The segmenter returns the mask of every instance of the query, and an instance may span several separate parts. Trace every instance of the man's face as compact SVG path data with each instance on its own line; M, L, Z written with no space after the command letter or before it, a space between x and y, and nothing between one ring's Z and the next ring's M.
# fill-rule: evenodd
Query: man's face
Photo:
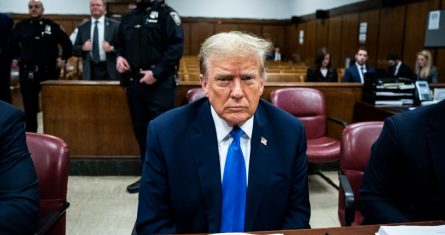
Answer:
M106 8L102 0L91 0L90 3L90 12L92 16L96 19L97 19L104 15L106 11Z
M264 79L259 76L260 63L258 59L255 55L247 58L229 58L223 61L210 61L207 65L207 74L201 76L201 84L207 97L218 115L223 119L231 126L240 126L251 117L254 115L264 88Z
M359 50L355 56L356 62L361 65L367 64L366 63L368 57L367 56L367 51L363 50Z
M387 62L388 66L392 67L393 66L396 64L396 61L391 59L389 60L387 60Z
M33 0L28 3L29 16L32 18L39 18L43 15L44 9L42 3L39 1Z

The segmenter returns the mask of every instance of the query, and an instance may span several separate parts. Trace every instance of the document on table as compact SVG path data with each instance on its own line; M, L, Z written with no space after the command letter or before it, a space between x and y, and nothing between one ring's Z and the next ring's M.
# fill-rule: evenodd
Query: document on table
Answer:
M429 226L415 226L405 225L402 225L398 226L381 226L376 234L377 235L420 235L418 234L427 235L445 235L445 225Z

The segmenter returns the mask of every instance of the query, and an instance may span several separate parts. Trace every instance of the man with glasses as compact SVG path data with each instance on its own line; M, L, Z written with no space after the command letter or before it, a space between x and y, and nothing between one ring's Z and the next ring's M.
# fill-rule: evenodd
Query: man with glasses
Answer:
M66 33L62 31L59 25L51 20L43 18L44 7L41 1L37 0L31 0L28 4L29 14L30 18L18 22L14 28L11 37L11 46L13 59L12 66L19 66L20 89L23 97L23 101L26 117L26 131L33 132L37 132L37 114L39 110L39 102L40 82L46 80L55 80L59 78L60 70L65 65L65 61L71 56L72 50L72 45ZM59 52L59 44L63 50Z

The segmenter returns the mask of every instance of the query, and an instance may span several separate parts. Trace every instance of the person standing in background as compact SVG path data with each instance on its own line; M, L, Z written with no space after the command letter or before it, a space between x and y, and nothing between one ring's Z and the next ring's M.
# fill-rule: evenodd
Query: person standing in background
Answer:
M83 80L118 80L118 74L116 70L116 56L114 46L117 37L119 24L118 22L105 16L106 10L106 4L104 0L90 0L90 6L91 20L84 23L79 26L73 48L73 55L82 57L83 76L82 77Z
M13 21L8 15L0 13L0 100L10 103L12 102L11 95L10 87L11 71L11 58L8 52L8 48L7 44L10 36L13 25Z
M438 72L437 68L433 65L433 61L431 52L428 50L422 50L417 53L415 71L417 79L418 80L424 80L428 82L429 83L438 83Z
M29 14L30 18L18 22L14 28L10 40L13 59L12 66L19 66L19 70L20 86L26 118L26 131L33 132L37 132L37 115L39 111L39 95L41 87L39 82L47 80L55 80L59 78L61 68L63 68L67 59L72 55L72 45L67 34L63 32L59 25L53 21L43 17L44 7L41 1L37 0L31 0L28 4ZM62 51L58 52L61 45Z
M326 48L322 48L316 53L316 58L314 63L314 67L308 69L307 72L306 78L306 82L338 82L338 75L336 69L332 67L331 57L327 49Z
M116 47L117 56L116 69L121 75L121 85L126 86L126 94L131 116L133 129L140 149L141 164L145 159L147 130L148 123L154 118L175 106L176 90L176 74L180 59L182 57L184 36L180 17L176 11L170 7L162 0L137 0L135 9L130 11L122 20L119 27L118 40ZM129 193L139 192L140 181L138 180L126 188Z

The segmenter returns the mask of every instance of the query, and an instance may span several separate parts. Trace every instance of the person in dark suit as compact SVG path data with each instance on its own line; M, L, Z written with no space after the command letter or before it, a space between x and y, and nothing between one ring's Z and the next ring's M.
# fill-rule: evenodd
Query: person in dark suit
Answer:
M308 69L307 71L306 78L306 82L338 82L338 76L337 72L335 68L333 68L331 61L331 57L327 49L326 48L322 48L316 53L316 58L314 63L314 67Z
M414 79L415 75L412 70L409 66L402 62L398 55L394 53L389 53L386 58L388 66L388 73L387 71L388 76L399 78L400 77Z
M443 141L443 136L445 132L445 101L436 104L418 108L387 118L382 131L372 148L370 159L366 168L359 192L359 205L364 218L364 224L396 223L414 221L422 221L445 220L445 145Z
M10 36L13 25L13 20L8 15L0 13L0 72L0 99L6 102L11 103L12 99L11 98L10 84L11 74L11 57L8 52L8 48L7 44Z
M273 51L272 52L267 54L266 57L266 59L274 61L282 61L284 60L283 55L280 49L280 46L275 46Z
M119 22L116 21L105 16L106 10L106 5L104 0L91 0L90 3L91 20L88 21L80 25L77 30L77 34L73 48L73 55L82 57L83 76L82 77L83 80L118 80L118 74L116 70L116 55L113 44L114 45L118 34ZM95 34L96 20L97 22L97 41L95 41Z
M304 127L300 121L288 113L260 99L266 78L264 65L266 52L271 48L271 43L263 39L240 32L227 32L213 35L202 44L200 52L200 73L201 84L206 96L192 103L164 113L149 124L147 151L141 183L136 228L138 234L177 233L204 233L309 228L310 208L308 194L306 143ZM239 152L236 159L232 153L235 148Z
M367 61L368 57L367 49L362 47L357 50L357 52L355 55L355 63L346 69L345 72L343 79L343 82L357 82L364 83L365 75L367 73L376 73L376 71L373 67L365 65Z
M40 207L38 181L35 169L26 144L25 128L24 123L24 113L13 106L0 100L0 199L0 234L16 235L25 234L33 234L37 231Z

